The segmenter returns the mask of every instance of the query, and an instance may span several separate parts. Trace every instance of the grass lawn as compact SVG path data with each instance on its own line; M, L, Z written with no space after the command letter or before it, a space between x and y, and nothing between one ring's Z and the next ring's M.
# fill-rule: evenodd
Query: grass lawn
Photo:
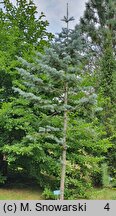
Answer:
M37 184L33 179L29 179L27 176L23 177L19 175L14 175L14 177L11 176L5 185L1 185L0 188L0 200L41 200L42 198L42 191L38 185Z
M41 200L45 198L43 197L42 196L42 190L33 179L29 179L25 174L25 176L17 175L12 174L14 175L10 177L5 185L0 185L0 200ZM105 189L99 188L95 188L88 191L88 200L116 200L116 188L112 189L113 188L103 188Z
M0 192L0 200L41 200L42 198L42 191L40 189L36 188L37 189L29 188L25 188L27 189L21 188L8 188L10 189L6 188L4 188L2 189L1 187Z
M0 191L0 200L41 200L45 198L42 198L42 193L41 189L37 188L38 187L33 188L29 188L25 187L27 188L1 188ZM116 200L116 189L94 189L91 191L89 191L89 199L92 200Z
M116 200L116 188L114 189L111 188L107 189L109 188L106 188L102 189L93 189L93 190L89 192L89 196L91 200Z

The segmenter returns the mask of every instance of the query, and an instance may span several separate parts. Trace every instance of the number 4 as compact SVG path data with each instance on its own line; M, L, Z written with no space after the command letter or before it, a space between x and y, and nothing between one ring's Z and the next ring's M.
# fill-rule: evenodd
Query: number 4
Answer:
M107 203L104 208L105 210L109 211L110 210L109 203Z

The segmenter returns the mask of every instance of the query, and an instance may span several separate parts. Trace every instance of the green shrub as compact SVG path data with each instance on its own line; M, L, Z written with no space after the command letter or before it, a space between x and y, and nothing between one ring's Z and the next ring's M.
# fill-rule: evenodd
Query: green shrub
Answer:
M111 182L112 187L116 188L116 179L113 178Z
M43 190L42 197L43 195L45 199L50 200L48 199L52 200L56 199L56 197L53 193L50 188L45 187L44 192Z

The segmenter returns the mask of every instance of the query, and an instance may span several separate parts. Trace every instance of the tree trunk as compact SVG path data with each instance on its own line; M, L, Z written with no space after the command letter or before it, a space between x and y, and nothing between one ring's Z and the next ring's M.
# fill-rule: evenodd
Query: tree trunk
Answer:
M64 194L65 180L66 164L66 151L67 147L66 142L67 134L66 136L67 132L67 119L68 121L67 114L67 109L65 109L64 112L64 130L63 145L62 159L61 163L62 161L61 168L61 175L60 190L60 200L64 200ZM68 85L69 84L65 83L64 103L65 107L67 105L68 93Z
M0 172L3 176L7 176L7 171L8 163L5 155L1 154L0 155Z

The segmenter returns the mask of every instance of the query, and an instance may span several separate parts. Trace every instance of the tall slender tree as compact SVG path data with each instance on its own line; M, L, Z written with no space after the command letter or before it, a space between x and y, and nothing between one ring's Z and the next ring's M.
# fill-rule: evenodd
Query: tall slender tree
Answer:
M62 200L64 199L64 195L65 181L66 165L66 155L67 143L66 139L67 141L67 132L68 116L68 110L66 110L68 109L64 110L64 131L63 146L62 161L61 177L60 188L60 199ZM68 5L67 3L67 16L64 16L63 22L64 21L67 25L67 30L66 28L67 34L67 44L68 43L69 27L69 22L74 20L74 18L72 17L69 18ZM67 80L64 84L64 106L66 107L68 104L68 90L69 92L68 87L69 89L68 84L68 83ZM65 75L67 75L67 72L65 72ZM65 45L67 46L69 44Z

